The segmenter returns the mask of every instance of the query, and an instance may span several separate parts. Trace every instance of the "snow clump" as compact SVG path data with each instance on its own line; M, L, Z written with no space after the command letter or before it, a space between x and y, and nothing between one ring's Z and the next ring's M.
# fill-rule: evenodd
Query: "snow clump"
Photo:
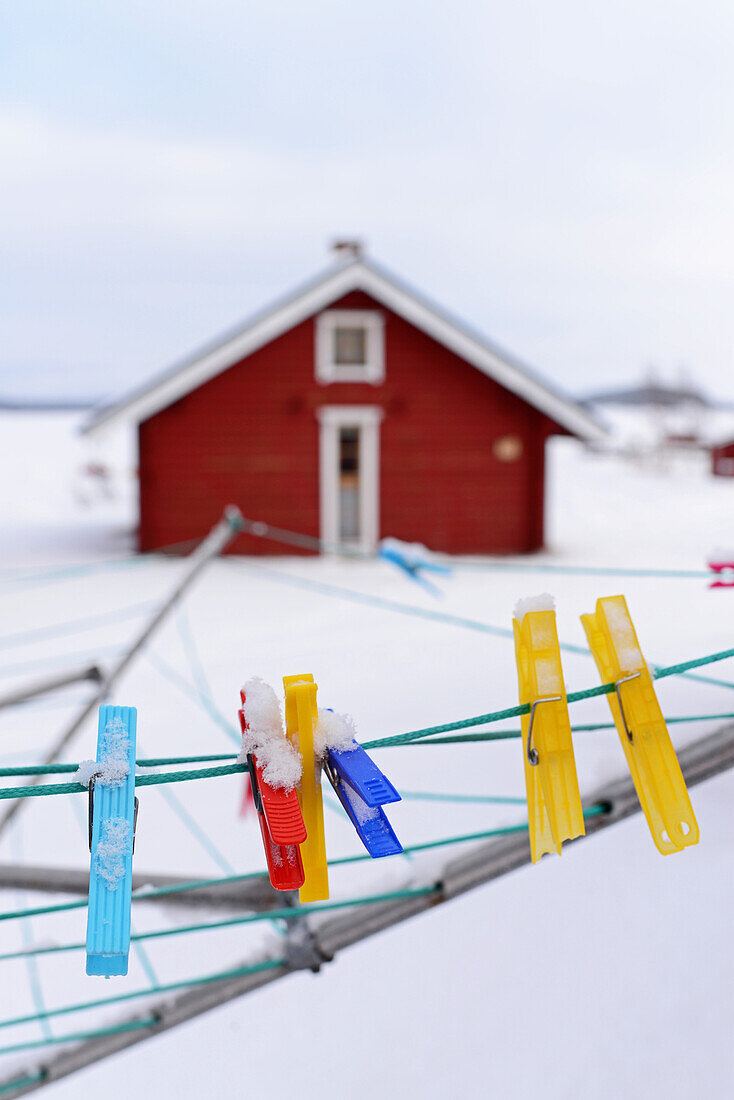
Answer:
M281 713L276 694L272 687L259 678L255 677L247 681L242 689L245 696L243 710L247 727L243 733L242 750L238 758L240 762L245 762L249 753L255 755L262 770L265 781L274 787L292 790L300 780L302 772L301 755L285 735Z
M527 613L541 611L555 610L555 602L553 596L548 593L543 593L536 596L519 599L516 604L513 613L514 619L521 623L524 617Z
M97 771L97 762L92 759L81 761L77 771L74 775L74 781L87 788L92 777Z
M118 716L109 719L102 733L99 761L87 760L82 762L74 776L74 780L84 786L88 786L93 775L97 775L97 782L109 788L119 787L124 783L130 773L129 755L130 751L130 741L125 724Z
M370 807L363 800L356 791L350 788L349 795L349 802L360 825L364 825L368 821L372 821L379 817L380 807Z
M108 890L115 890L120 880L125 875L125 860L131 849L131 830L130 823L122 817L108 819L101 822L101 834L96 851L96 867L98 874L106 881Z
M606 618L622 672L629 673L640 670L645 667L644 659L635 638L626 609L617 605L610 600L605 600L603 604Z
M326 754L327 750L332 749L340 751L353 751L356 747L356 731L354 721L350 715L336 712L330 709L318 708L318 720L314 733L314 748L317 758L323 758Z

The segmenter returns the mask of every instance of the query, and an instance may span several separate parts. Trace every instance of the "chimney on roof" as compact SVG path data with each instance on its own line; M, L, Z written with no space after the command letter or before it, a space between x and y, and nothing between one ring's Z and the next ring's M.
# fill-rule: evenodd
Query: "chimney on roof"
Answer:
M348 262L361 259L364 251L364 243L358 239L335 239L330 246L330 250L337 261L341 263Z

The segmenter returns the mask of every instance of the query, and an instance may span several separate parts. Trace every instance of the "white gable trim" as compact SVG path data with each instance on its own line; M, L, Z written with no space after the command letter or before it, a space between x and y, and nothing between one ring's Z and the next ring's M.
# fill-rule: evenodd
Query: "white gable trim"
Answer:
M148 418L297 325L356 287L354 266L350 265L336 272L332 278L328 278L302 295L263 317L247 329L172 373L129 399L102 411L84 428L85 434L92 434L113 420L125 420L139 422Z
M508 362L476 338L451 323L398 286L389 283L391 300L385 302L392 310L507 389L519 396L574 434L589 440L602 439L606 433L580 406L556 394L526 372ZM382 281L376 273L367 268L362 290L383 301Z
M478 338L439 313L432 307L367 263L357 261L338 269L269 313L260 316L247 328L117 404L98 411L84 428L86 434L95 435L114 423L125 421L137 423L148 418L353 290L362 290L510 391L516 394L573 434L588 440L604 439L605 431L582 407L554 392L519 366L514 365Z

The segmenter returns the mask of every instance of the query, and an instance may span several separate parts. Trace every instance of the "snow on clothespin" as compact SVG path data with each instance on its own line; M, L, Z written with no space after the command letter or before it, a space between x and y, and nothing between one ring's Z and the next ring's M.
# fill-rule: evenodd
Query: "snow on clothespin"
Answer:
M301 777L300 757L284 734L279 706L273 689L259 679L248 680L241 692L242 708L238 711L243 738L242 758L248 763L253 800L261 832L271 884L278 890L292 890L300 888L304 882L304 871L299 845L306 840L306 830L296 792L296 785Z
M595 613L580 616L602 680L614 684L614 691L607 698L640 802L658 851L669 854L699 841L699 830L682 773L656 695L651 675L643 657L624 595L598 599Z
M401 801L401 795L353 737L354 729L349 717L326 710L319 710L317 733L318 747L328 779L366 849L374 859L401 853L403 849L382 808L386 804Z
M716 577L709 585L709 588L734 588L734 551L714 550L710 556L707 564L709 568Z
M451 575L451 570L447 567L434 561L426 547L418 543L408 543L392 538L385 538L379 543L378 555L385 560L391 562L406 573L410 578L434 595L442 595L441 591L422 575L422 571L446 575Z
M550 595L520 601L515 609L513 623L520 703L530 706L530 713L521 717L524 762L528 804L531 856L534 863L546 852L561 853L561 841L585 834L583 814L574 757L570 724L553 603Z
M297 749L302 761L302 774L297 794L307 834L301 848L305 880L299 894L302 903L329 899L328 871L325 844L321 779L321 765L314 748L314 731L318 717L316 699L317 687L311 674L284 676L286 730L290 743Z
M101 706L99 712L97 756L96 762L86 762L76 775L89 788L89 843L91 855L86 948L87 956L86 969L87 975L127 975L130 940L130 924L132 889L132 862L138 801L135 796L136 708L117 706Z

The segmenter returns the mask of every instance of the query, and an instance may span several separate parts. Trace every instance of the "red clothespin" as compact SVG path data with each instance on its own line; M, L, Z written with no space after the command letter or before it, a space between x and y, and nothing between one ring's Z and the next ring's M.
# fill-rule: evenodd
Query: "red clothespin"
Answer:
M708 562L708 566L718 578L710 583L709 588L734 588L734 553L725 555L716 555L714 559Z
M305 841L307 835L295 788L288 791L271 786L266 780L254 754L247 755L253 799L259 822L271 884L275 889L283 891L299 889L303 885L305 878L299 845ZM238 711L242 733L248 728L243 708ZM246 702L245 692L241 690L242 705Z
M252 786L249 775L243 776L242 796L239 809L239 816L246 819L255 808L254 798L252 791Z

